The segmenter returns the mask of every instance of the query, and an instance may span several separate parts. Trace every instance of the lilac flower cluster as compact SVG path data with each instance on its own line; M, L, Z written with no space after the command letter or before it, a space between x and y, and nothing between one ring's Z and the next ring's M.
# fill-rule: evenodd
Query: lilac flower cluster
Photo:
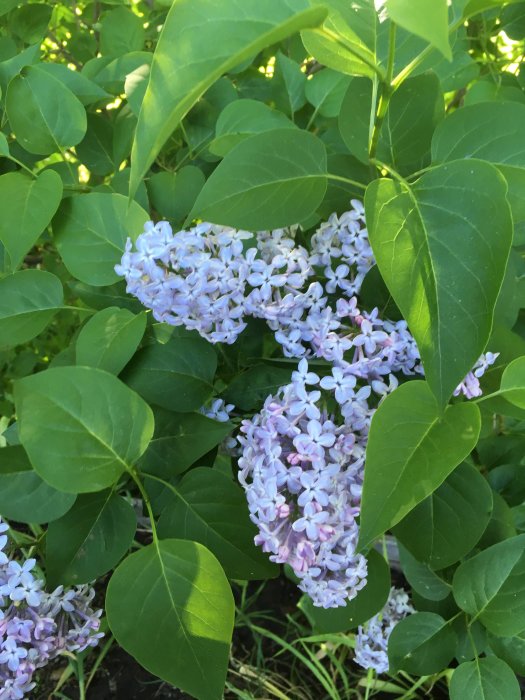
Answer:
M244 421L241 428L243 453L239 461L241 483L246 491L251 518L260 530L254 541L268 552L272 561L289 564L300 579L299 588L311 597L315 605L327 608L345 605L366 583L367 567L365 558L356 552L358 529L356 520L359 510L363 474L364 452L371 413L366 402L372 387L358 388L356 376L344 369L333 367L331 376L321 378L309 370L307 359L302 359L293 375L291 384L280 389L276 395L268 397L261 412L252 419Z
M389 637L396 624L402 619L415 612L409 601L408 595L404 590L392 587L387 602L382 611L372 618L363 626L359 626L356 638L355 655L355 663L366 669L373 669L379 674L387 672L389 667L387 651Z
M42 580L34 576L35 559L27 559L21 564L6 554L8 542L8 526L0 520L0 700L22 700L35 686L33 676L36 670L44 666L62 652L81 652L89 646L96 646L103 634L99 633L101 610L95 612L91 606L95 592L87 586L79 586L65 591L61 586L51 593L44 592Z
M206 223L174 233L167 222L148 223L134 246L129 238L121 262L114 269L127 280L127 290L153 311L156 320L196 330L212 343L233 343L246 326L246 316L265 319L287 357L316 357L341 364L346 353L353 348L352 364L361 366L367 377L384 384L394 382L393 373L423 374L418 349L403 320L396 323L378 318L377 308L369 314L357 310L357 298L366 275L375 262L368 239L363 204L357 200L351 200L351 209L338 216L334 213L312 234L309 251L294 240L298 227L261 232L256 235L248 232ZM487 352L455 391L470 398L480 395L479 378L497 356ZM334 305L329 303L330 295L343 294ZM253 239L256 245L245 249Z
M134 251L131 239L127 239L125 252L120 263L114 270L127 281L127 290L153 311L154 317L159 321L196 330L212 343L233 343L246 326L245 317L250 316L266 319L288 357L301 357L310 352L309 344L316 333L334 331L340 325L325 295L341 289L349 298L359 292L366 273L375 264L366 231L363 204L353 199L352 209L338 217L334 214L313 234L310 252L295 242L297 227L257 233L256 239L252 233L206 223L174 233L167 222L147 223L144 232L138 236ZM311 280L321 268L326 279L326 290L320 282ZM245 250L245 242L252 240L257 244Z

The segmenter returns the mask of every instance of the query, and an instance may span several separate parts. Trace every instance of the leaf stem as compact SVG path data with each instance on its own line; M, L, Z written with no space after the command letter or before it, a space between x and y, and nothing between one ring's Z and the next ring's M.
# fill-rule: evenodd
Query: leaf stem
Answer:
M429 44L426 48L407 65L398 74L391 82L392 89L395 91L401 84L432 52L436 50L435 47ZM449 35L458 29L464 22L466 18L462 18L449 26Z
M143 484L136 468L128 469L128 472L135 483L142 496L145 505L151 522L153 541L158 550L159 546L159 542L154 515L149 496Z
M370 160L374 159L376 154L381 128L387 113L390 100L394 90L392 83L393 78L395 55L397 26L392 22L390 26L389 37L389 46L386 73L381 89L377 111L374 121L369 147L369 154Z
M410 184L396 171L390 166L379 160L375 158L371 158L370 162L378 167L387 171L394 179L403 184L410 190Z
M367 185L351 179L341 176L329 173L327 173L326 176L329 180L339 181L359 188L366 191Z

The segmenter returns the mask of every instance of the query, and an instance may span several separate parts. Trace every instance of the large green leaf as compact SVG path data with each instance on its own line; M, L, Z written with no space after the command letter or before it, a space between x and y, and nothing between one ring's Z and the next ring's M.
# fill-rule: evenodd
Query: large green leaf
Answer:
M49 525L46 537L46 555L47 575L50 586L79 584L88 582L100 577L115 566L131 546L137 525L135 511L130 503L110 490L80 495L72 508L62 517Z
M385 399L373 416L367 447L360 524L360 544L365 547L389 528L396 524L413 508L436 489L460 462L464 460L476 444L481 425L479 410L474 404L461 403L450 406L441 414L427 384L421 381L413 381L402 385Z
M371 78L382 69L378 68L375 52L378 21L373 1L367 0L359 0L349 3L344 0L312 0L312 4L328 6L329 12L322 29L307 29L301 32L301 37L308 53L319 61L322 65L347 75L363 75Z
M491 648L497 656L508 664L514 672L525 677L525 631L524 631L512 637L498 637L494 635L489 635L489 643Z
M409 0L387 0L387 8L391 19L397 24L412 33L424 39L439 50L448 60L453 59L449 41L448 14L448 5L447 0Z
M443 569L459 560L473 548L482 536L490 519L492 508L492 491L486 479L473 467L467 464L462 464L450 474L443 484L432 494L410 511L394 529L394 533L419 561L426 562L432 569Z
M235 377L230 383L224 394L225 399L241 409L247 411L258 410L262 405L269 394L274 394L280 387L290 383L291 370L258 363Z
M147 189L152 206L161 216L179 223L186 217L192 208L205 182L205 176L200 169L189 164L174 173L164 171L153 174L148 180Z
M112 284L119 279L113 267L120 262L128 235L134 240L142 232L149 215L133 200L129 205L126 197L119 194L91 193L86 195L78 195L67 198L63 203L53 221L53 230L58 250L71 274L81 281L91 285L100 286Z
M217 471L204 467L191 470L172 490L174 497L163 511L158 524L159 537L164 538L175 537L196 541L208 547L220 562L229 578L247 580L273 577L278 574L277 567L269 561L268 556L255 546L254 540L257 530L250 520L245 496L242 490L231 479Z
M515 242L521 241L525 234L525 204L523 200L523 190L525 182L525 150L521 145L525 126L525 104L514 102L491 101L467 106L450 114L436 130L432 143L432 156L434 162L439 163L460 159L478 158L496 164L508 182L508 198L513 214L515 230Z
M20 441L25 448L35 469L44 480L59 490L71 493L98 491L113 485L123 472L130 469L146 449L154 429L152 411L142 399L114 376L102 370L85 367L62 367L47 370L17 381L15 385L15 400L19 425Z
M75 500L75 495L61 492L56 490L44 482L38 474L34 471L22 446L17 445L0 449L0 515L4 518L23 523L48 523L64 515L71 507Z
M216 558L202 545L188 541L172 539L149 545L127 557L115 571L108 585L106 607L109 625L119 644L151 672L168 682L202 700L218 700L222 698L228 663L230 642L234 618L234 600L226 577Z
M458 384L468 372L484 349L491 333L494 309L504 275L512 239L512 219L506 197L506 182L495 167L482 161L453 161L428 171L413 186L382 178L371 183L366 192L365 203L370 241L381 273L395 301L406 319L419 347L427 380L440 406L444 406Z
M266 131L282 128L295 128L295 124L282 113L269 107L262 102L250 99L240 99L229 103L220 114L217 120L215 138L208 147L211 152L221 157L225 155L236 145L243 140L253 135Z
M331 633L346 632L362 624L381 611L387 601L391 585L390 571L387 563L381 554L375 550L371 550L367 556L367 582L365 587L358 592L357 596L343 607L326 609L314 606L310 597L304 594L297 605L309 620L315 633Z
M146 317L145 312L137 315L126 309L120 309L116 307L108 307L94 315L81 330L76 340L76 358L77 364L99 368L118 375L134 354L143 336L146 326Z
M130 196L134 194L142 178L166 141L182 119L209 87L225 73L266 47L276 43L304 28L318 25L327 14L324 7L311 8L306 0L284 0L278 3L262 3L257 0L230 0L218 3L213 0L178 0L171 8L164 24L154 56L148 85L139 117L133 150Z
M233 430L234 426L228 422L220 422L212 419L200 413L175 413L155 406L154 410L155 422L155 434L140 462L141 468L146 471L165 478L170 478L185 471L201 457L215 447Z
M513 672L505 662L495 657L487 657L461 664L455 669L450 682L450 700L519 700L522 696L519 684Z
M442 601L449 597L451 593L451 586L441 578L425 564L417 561L408 550L399 543L399 557L402 570L407 580L417 594L426 600L437 602Z
M142 348L129 364L123 377L127 383L149 402L171 411L188 412L198 410L211 395L213 388L212 384L217 364L217 357L211 345L198 336L189 335L174 338L165 344L158 343Z
M443 96L438 77L432 71L405 80L391 98L377 147L377 158L390 165L401 174L410 174L428 165L430 161L430 151L432 136L437 125L444 116L444 105ZM369 121L372 102L372 82L364 78L355 78L350 84L342 104L339 116L339 127L341 134L351 153L368 164Z
M458 606L482 622L489 631L498 636L511 636L525 630L525 535L518 535L493 545L465 562L456 570L453 581L453 593Z
M49 73L36 66L27 66L10 81L6 96L6 108L10 125L21 146L32 154L47 155L78 144L86 133L87 123L85 110L82 104L69 88Z
M62 181L58 174L51 170L46 170L34 179L20 172L10 173L0 176L0 207L2 214L0 221L0 240L5 247L8 254L11 269L16 269L50 222L58 207L62 197Z
M303 221L314 212L321 202L326 190L326 151L323 143L314 135L302 130L282 128L261 133L241 141L230 151L209 178L200 193L189 218L199 217L212 222L252 230L272 229Z
M429 675L443 671L455 655L457 640L456 634L448 623L437 614L429 612L416 612L397 623L391 633L388 642L389 671L394 672L400 670L419 675Z
M103 56L118 56L135 51L141 51L143 47L145 35L144 26L144 20L138 16L129 9L125 7L119 7L105 14L100 25L100 51Z
M30 340L43 331L57 311L63 305L63 291L61 282L55 275L41 270L28 269L13 274L0 279L0 347L12 347Z

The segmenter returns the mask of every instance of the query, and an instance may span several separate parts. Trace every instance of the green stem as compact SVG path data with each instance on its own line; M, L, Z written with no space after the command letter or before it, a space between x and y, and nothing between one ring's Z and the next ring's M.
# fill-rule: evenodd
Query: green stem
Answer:
M366 185L357 181L342 176L334 175L336 174L327 173L326 176L329 180L339 181L359 188L366 191Z
M405 79L429 56L432 52L436 50L434 46L428 45L425 49L400 71L396 77L391 81L391 85L394 91L398 88ZM466 21L462 18L449 27L449 35L458 29Z
M10 160L18 165L28 173L31 177L35 179L37 178L37 174L35 173L27 166L21 161L14 157L10 155L9 156L5 156Z
M387 171L392 177L394 179L403 184L408 188L410 188L409 183L396 171L390 166L377 159L373 158L369 161L378 167Z
M381 128L387 113L390 100L394 90L392 84L394 68L396 36L396 25L392 22L390 27L389 38L389 47L386 74L381 91L377 110L372 131L369 148L369 154L370 160L374 159L376 154Z
M149 496L144 486L136 469L134 468L128 470L128 472L135 483L142 496L149 518L151 522L153 541L158 550L159 547L159 541L155 523L155 519Z

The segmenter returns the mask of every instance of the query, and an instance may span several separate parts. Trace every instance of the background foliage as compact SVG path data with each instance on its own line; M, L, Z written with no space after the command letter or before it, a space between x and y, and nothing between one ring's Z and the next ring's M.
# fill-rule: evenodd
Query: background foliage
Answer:
M377 11L372 0L288 0L45 2L1 0L0 265L0 509L40 555L49 585L81 583L111 575L106 595L107 624L118 643L154 674L202 700L223 697L235 611L232 591L247 590L238 582L284 576L253 544L254 531L232 460L217 449L242 418L258 411L267 395L288 381L294 364L283 359L270 336L254 321L234 346L212 346L195 333L153 322L114 272L129 235L134 241L148 219L167 219L175 230L197 219L256 231L301 223L303 239L334 211L346 211L350 197L364 198L369 234L379 270L362 291L367 305L406 319L422 354L426 381L407 381L384 401L373 419L367 452L360 543L366 551L388 531L400 542L401 565L418 612L399 623L389 642L391 674L421 676L403 698L444 678L452 700L521 697L515 674L524 674L525 588L525 427L525 300L523 248L525 241L525 3L490 0L390 0ZM391 582L383 556L371 549L369 585L343 611L320 611L303 598L298 606L312 642L302 642L300 663L312 665L310 645L323 643L339 675L355 629L383 607ZM484 397L469 403L450 397L485 348L501 353L483 381ZM234 422L220 423L198 412L209 399L219 396L237 406ZM327 697L350 697L360 686L334 691L314 664ZM136 509L159 523L152 533L137 532ZM368 680L366 695L400 686ZM251 634L273 634L251 620ZM242 605L237 608L237 629L246 624Z

